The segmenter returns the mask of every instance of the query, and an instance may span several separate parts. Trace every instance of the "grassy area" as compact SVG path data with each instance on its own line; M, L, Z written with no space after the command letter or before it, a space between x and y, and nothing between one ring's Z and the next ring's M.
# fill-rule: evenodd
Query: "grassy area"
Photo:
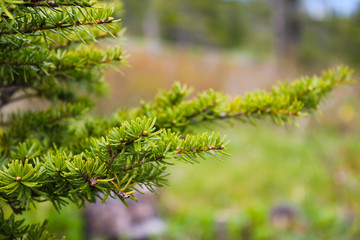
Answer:
M345 162L342 158L345 150L354 151L352 156L358 156L360 152L359 138L354 136L342 136L330 130L318 130L312 129L306 132L301 128L278 129L268 125L256 127L242 125L227 132L230 140L229 151L232 156L223 159L223 163L212 159L195 167L184 164L173 167L170 181L172 185L161 193L161 201L163 212L169 223L169 230L167 238L178 239L216 239L216 227L224 222L228 239L352 239L355 216L353 211L355 206L350 203L346 183L340 183L336 182L337 171L333 172L332 167L344 166ZM272 211L279 207L291 209L295 212L293 219L279 219L286 221L279 224Z

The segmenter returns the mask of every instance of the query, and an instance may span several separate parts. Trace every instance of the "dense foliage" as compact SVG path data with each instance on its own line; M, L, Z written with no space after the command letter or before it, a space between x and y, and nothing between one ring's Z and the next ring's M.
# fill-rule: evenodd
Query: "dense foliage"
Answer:
M20 214L38 202L50 201L59 212L63 205L73 202L81 206L86 201L95 202L99 197L103 202L109 197L118 198L126 205L127 199L135 199L132 195L135 191L141 192L144 187L152 191L166 184L166 167L177 161L195 163L202 159L224 156L227 142L216 133L191 134L191 127L198 124L235 119L248 123L255 123L259 119L269 119L278 124L293 123L295 119L316 110L321 100L335 88L349 81L350 74L347 68L327 71L321 76L308 77L292 83L279 84L270 91L258 91L233 99L225 94L209 90L189 100L191 90L176 83L169 92L160 92L153 102L144 103L138 108L125 111L120 110L110 118L92 118L86 113L94 101L94 96L101 94L105 86L101 78L101 67L108 65L125 64L123 53L119 47L106 50L95 40L118 35L121 29L110 24L120 21L112 18L112 9L90 1L17 1L7 0L0 3L0 109L19 99L35 97L47 100L50 106L47 110L34 112L26 111L2 115L0 133L0 199L3 204L9 206L15 214ZM11 217L7 219L1 213L0 222L0 235L1 239L50 239L44 224L27 226Z

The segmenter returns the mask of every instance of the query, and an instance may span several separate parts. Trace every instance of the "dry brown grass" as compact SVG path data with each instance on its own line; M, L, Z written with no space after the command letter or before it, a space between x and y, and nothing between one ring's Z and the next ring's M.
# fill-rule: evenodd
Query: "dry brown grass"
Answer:
M144 44L134 43L127 42L126 45L130 56L128 60L131 66L130 68L122 68L123 75L111 69L106 72L105 78L110 84L110 93L108 98L101 101L97 109L100 114L111 112L115 109L120 107L138 105L139 101L151 99L159 89L169 88L174 82L178 81L184 84L194 87L195 92L210 88L228 93L233 95L240 94L260 88L268 88L278 80L291 79L297 75L297 69L289 64L285 67L278 68L279 64L272 59L260 60L253 60L240 54L223 53L215 50L194 50L176 47L166 48L156 54L148 52Z

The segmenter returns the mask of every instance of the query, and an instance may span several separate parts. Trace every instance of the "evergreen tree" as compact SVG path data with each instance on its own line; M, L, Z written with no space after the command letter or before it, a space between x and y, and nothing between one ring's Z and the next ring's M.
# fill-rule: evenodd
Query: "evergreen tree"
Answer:
M222 93L208 90L189 100L191 89L176 83L170 91L160 92L153 102L143 103L139 108L119 111L109 118L99 118L88 116L87 111L93 104L94 98L104 92L105 86L101 79L102 67L126 63L120 47L105 49L97 40L120 35L119 20L112 18L112 8L87 0L5 0L0 2L0 108L20 99L35 97L48 100L50 105L47 110L17 112L1 116L0 139L0 239L50 239L55 237L46 231L45 224L27 225L15 219L14 215L9 218L4 217L2 207L10 207L14 214L19 214L38 202L50 201L57 210L72 201L81 207L85 201L94 202L99 198L104 202L108 197L119 198L124 204L135 197L131 195L145 187L152 191L166 184L166 166L181 161L196 163L203 159L224 156L227 143L225 139L214 133L192 134L192 127L211 122L238 120L248 124L261 119L270 120L277 124L293 123L299 117L316 111L321 100L335 88L349 81L351 73L344 67L324 72L321 76L307 77L292 83L279 84L270 91L257 91L234 99Z

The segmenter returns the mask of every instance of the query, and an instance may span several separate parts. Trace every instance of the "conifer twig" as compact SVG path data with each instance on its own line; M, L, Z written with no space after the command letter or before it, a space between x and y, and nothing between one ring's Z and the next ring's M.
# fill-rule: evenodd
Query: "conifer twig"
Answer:
M79 20L73 23L71 22L65 23L59 22L55 25L48 25L29 28L27 29L23 27L19 29L14 30L10 30L0 31L0 37L1 35L20 34L33 33L37 31L66 28L79 26L90 25L95 25L111 23L116 21L113 17L109 17L105 19L91 21L87 21Z

